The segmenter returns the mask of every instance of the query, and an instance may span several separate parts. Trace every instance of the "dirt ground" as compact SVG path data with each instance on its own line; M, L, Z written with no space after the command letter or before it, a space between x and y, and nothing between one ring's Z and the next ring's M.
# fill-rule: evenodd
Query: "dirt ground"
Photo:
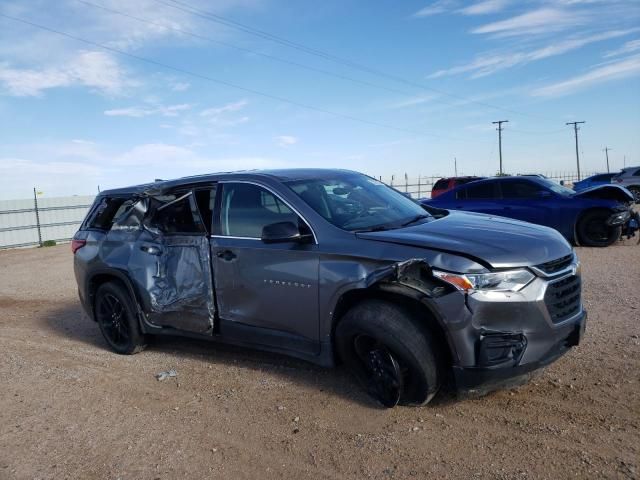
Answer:
M430 407L378 409L342 369L328 370L285 357L184 339L157 339L144 353L121 357L109 351L96 326L83 315L77 297L69 246L0 252L0 479L124 479L213 478L245 479L296 478L482 478L515 479L538 478L640 478L640 247L629 243L604 249L577 249L583 264L584 300L590 315L585 342L526 384L512 391L500 391L481 398L461 399L445 394ZM157 382L155 373L175 367L179 377Z

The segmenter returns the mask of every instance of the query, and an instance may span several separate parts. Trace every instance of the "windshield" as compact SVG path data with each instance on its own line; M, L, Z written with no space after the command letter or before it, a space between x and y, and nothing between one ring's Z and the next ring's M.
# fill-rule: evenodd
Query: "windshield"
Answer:
M546 179L540 179L539 182L544 185L555 193L560 195L567 196L574 195L575 191L569 188L560 185L550 180Z
M430 216L421 206L401 193L374 179L366 176L357 174L343 175L335 178L309 179L286 182L288 186L319 214L335 226L350 231L366 231L398 228L421 220Z

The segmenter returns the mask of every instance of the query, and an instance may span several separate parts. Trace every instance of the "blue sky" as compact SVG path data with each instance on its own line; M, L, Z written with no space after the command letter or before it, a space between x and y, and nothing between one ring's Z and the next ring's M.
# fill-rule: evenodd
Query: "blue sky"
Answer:
M609 146L612 170L640 163L640 3L636 0L585 0L383 1L327 0L322 2L271 0L58 0L3 0L0 9L0 24L0 198L28 197L34 185L48 196L91 193L104 188L205 172L266 167L338 167L359 170L377 176L452 175L454 156L462 174L493 174L498 168L497 135L492 121L508 119L503 139L504 170L514 173L576 170L573 132L564 122L586 120L580 132L582 171L605 170L603 147ZM88 43L16 21L16 18L83 39Z

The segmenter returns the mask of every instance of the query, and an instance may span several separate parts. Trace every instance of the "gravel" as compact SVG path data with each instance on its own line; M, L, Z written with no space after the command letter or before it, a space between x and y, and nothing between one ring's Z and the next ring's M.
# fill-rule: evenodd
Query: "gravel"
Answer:
M121 357L109 351L96 326L84 316L78 303L69 246L0 252L0 380L0 479L115 478L127 479L184 478L424 478L431 476L442 478L637 478L640 474L640 248L627 241L605 249L577 248L583 264L584 301L590 315L585 342L521 387L473 399L442 395L429 408L378 409L342 369L329 370L280 356L193 340L159 338L144 353ZM170 366L179 372L179 381L157 382L155 375Z

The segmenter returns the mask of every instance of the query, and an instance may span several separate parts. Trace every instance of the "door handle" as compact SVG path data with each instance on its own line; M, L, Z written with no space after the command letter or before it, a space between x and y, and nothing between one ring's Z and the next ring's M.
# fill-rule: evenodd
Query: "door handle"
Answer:
M161 255L161 250L159 247L155 246L142 245L141 247L140 245L140 250L151 255L153 255L157 256Z
M227 261L231 261L236 258L237 258L237 255L230 250L224 250L217 252L216 256L221 259Z

